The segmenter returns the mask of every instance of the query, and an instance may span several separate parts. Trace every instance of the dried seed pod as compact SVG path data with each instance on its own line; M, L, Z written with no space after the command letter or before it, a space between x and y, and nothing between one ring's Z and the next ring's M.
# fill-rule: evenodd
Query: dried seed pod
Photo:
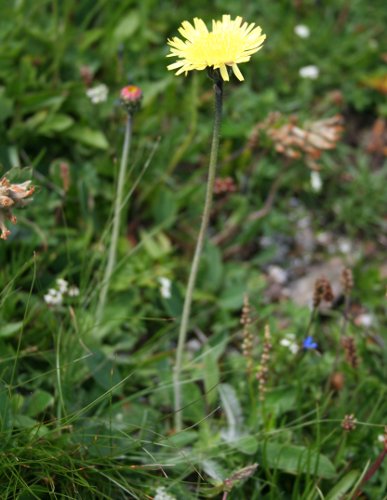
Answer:
M357 355L357 352L355 343L354 338L350 336L347 336L343 338L341 342L345 352L346 361L352 368L357 369L359 365L359 359Z
M355 430L356 426L356 419L354 415L352 414L348 414L350 415L345 415L345 416L341 424L341 426L345 431L349 432Z
M223 178L217 177L215 180L214 189L214 193L217 194L231 193L236 191L236 186L234 181L231 177L227 177Z
M326 277L321 277L316 280L314 288L313 297L313 308L317 308L323 300L330 303L333 302L334 298L333 290L329 281Z
M330 385L333 390L338 392L343 389L345 383L345 379L343 373L339 372L336 372L331 375L330 381Z
M240 321L243 326L243 333L242 352L246 359L247 369L248 373L252 373L253 361L252 355L253 341L253 337L249 327L251 323L250 310L251 312L248 295L246 293L244 297L244 302Z
M341 284L345 295L349 295L354 285L353 274L350 268L345 268L342 270L341 277Z

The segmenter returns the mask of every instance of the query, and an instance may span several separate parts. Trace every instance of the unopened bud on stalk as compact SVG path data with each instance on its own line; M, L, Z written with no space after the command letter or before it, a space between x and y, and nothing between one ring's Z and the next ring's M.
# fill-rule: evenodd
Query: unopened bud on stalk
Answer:
M141 89L138 86L132 85L121 88L120 96L121 102L126 109L129 114L135 113L140 107L143 94Z

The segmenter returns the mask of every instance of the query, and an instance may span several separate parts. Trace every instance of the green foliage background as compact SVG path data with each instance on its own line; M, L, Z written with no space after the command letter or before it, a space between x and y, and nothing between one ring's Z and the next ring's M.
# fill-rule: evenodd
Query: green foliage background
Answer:
M253 478L235 483L228 498L352 498L369 463L375 460L383 447L377 440L385 423L385 340L383 330L386 307L381 269L385 250L385 190L387 171L385 157L367 153L366 140L376 119L387 119L386 96L368 83L373 78L386 78L385 2L363 0L242 2L92 0L0 1L0 162L3 173L16 182L31 178L38 187L33 203L20 213L8 241L1 242L0 349L0 498L152 498L160 485L177 498L221 498L227 477L249 464L260 463ZM200 17L209 22L226 12L261 25L268 38L262 50L241 68L246 81L227 83L219 169L220 177L231 176L239 189L224 201L217 199L196 292L192 322L191 343L184 372L185 431L174 435L171 382L177 326L203 201L212 121L211 83L204 72L179 78L166 70L167 38L175 35L182 20ZM342 315L340 307L312 325L322 355L302 351L296 358L278 345L282 334L291 329L301 343L309 320L309 310L286 300L274 305L265 298L265 272L269 263L289 267L296 254L281 255L281 246L293 247L298 221L307 215L315 232L326 231L352 239L356 247L354 301L371 312L375 322L368 331L351 322L347 329L355 337L361 362L357 371L347 366L339 349ZM342 113L346 132L336 150L321 157L323 188L317 195L310 187L310 170L299 160L290 165L264 141L258 149L242 151L255 125L274 111L311 121ZM108 244L116 177L125 120L118 101L119 89L127 84L138 84L144 92L143 107L136 117L127 192L133 191L125 210L119 255L105 320L95 331L93 321ZM259 404L255 377L247 378L241 343L239 318L245 292L249 293L254 310L255 364L260 364L263 325L269 322L274 339L268 390L263 413ZM81 294L58 308L49 308L42 298L59 276L80 287ZM87 66L94 86L103 82L109 89L108 101L92 105L80 71ZM273 208L263 220L249 221L248 214L261 209L280 171L281 181ZM382 498L387 484L384 465L364 487L370 498ZM356 432L344 434L339 425L345 414L355 413L359 422ZM334 393L328 383L334 366L345 376L345 386ZM300 79L299 68L313 64L321 71L317 80ZM160 297L158 277L172 279L172 298ZM217 234L235 224L239 230L220 245L214 244ZM303 40L293 33L296 24L307 24L312 35ZM63 165L68 165L70 186L66 192L63 182ZM326 249L311 257L322 262L329 257ZM337 90L341 99L331 99Z

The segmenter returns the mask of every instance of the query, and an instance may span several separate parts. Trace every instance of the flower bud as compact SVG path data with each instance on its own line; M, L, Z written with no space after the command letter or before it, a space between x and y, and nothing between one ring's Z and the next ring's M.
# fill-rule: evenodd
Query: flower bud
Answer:
M133 85L129 85L122 88L120 94L121 102L126 109L129 114L136 112L140 107L143 94L141 89L137 86Z

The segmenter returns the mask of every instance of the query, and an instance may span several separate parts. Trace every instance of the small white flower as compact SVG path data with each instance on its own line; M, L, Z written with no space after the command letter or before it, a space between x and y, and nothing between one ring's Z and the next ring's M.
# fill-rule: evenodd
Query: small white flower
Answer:
M299 348L298 344L295 343L291 343L289 346L289 350L290 350L292 354L297 354L298 350L299 352Z
M160 293L163 298L167 299L171 298L171 281L169 278L163 277L159 277L158 280L160 284Z
M304 39L309 37L310 35L310 30L308 26L300 24L301 25L296 25L294 28L294 33L301 38L303 38Z
M309 66L302 67L299 71L299 75L303 78L312 79L317 79L319 75L319 69L317 66L313 65L309 65Z
M377 440L378 442L383 443L385 442L385 436L384 434L380 434L379 436L378 434Z
M352 250L352 246L351 241L346 238L339 238L338 243L338 248L341 253L345 254L349 254Z
M356 324L367 328L371 327L374 321L374 320L372 315L367 313L363 313L356 318Z
M156 493L154 497L154 500L176 500L176 497L167 493L165 489L165 487L159 487L156 489Z
M97 104L106 101L108 96L108 88L105 84L101 84L87 90L86 93L87 95L90 99L93 104Z
M187 351L194 353L198 352L202 347L202 343L197 339L194 338L187 341L186 346Z
M63 296L61 292L55 289L49 289L47 293L43 297L45 302L49 305L56 306L61 305L63 301Z
M268 274L270 279L274 282L279 284L283 284L287 281L288 277L288 273L282 268L278 266L274 265L272 265L268 267Z
M299 346L298 345L295 341L296 337L295 334L291 333L287 333L284 338L280 340L280 345L281 345L288 348L292 354L296 354L299 350Z
M319 172L317 171L312 171L310 177L311 186L314 192L320 192L322 187L322 180Z
M56 280L56 284L58 288L60 293L63 294L67 293L68 289L68 282L65 280L61 278L59 278Z
M74 285L73 285L69 287L68 291L68 295L71 297L78 297L80 292L78 287Z

